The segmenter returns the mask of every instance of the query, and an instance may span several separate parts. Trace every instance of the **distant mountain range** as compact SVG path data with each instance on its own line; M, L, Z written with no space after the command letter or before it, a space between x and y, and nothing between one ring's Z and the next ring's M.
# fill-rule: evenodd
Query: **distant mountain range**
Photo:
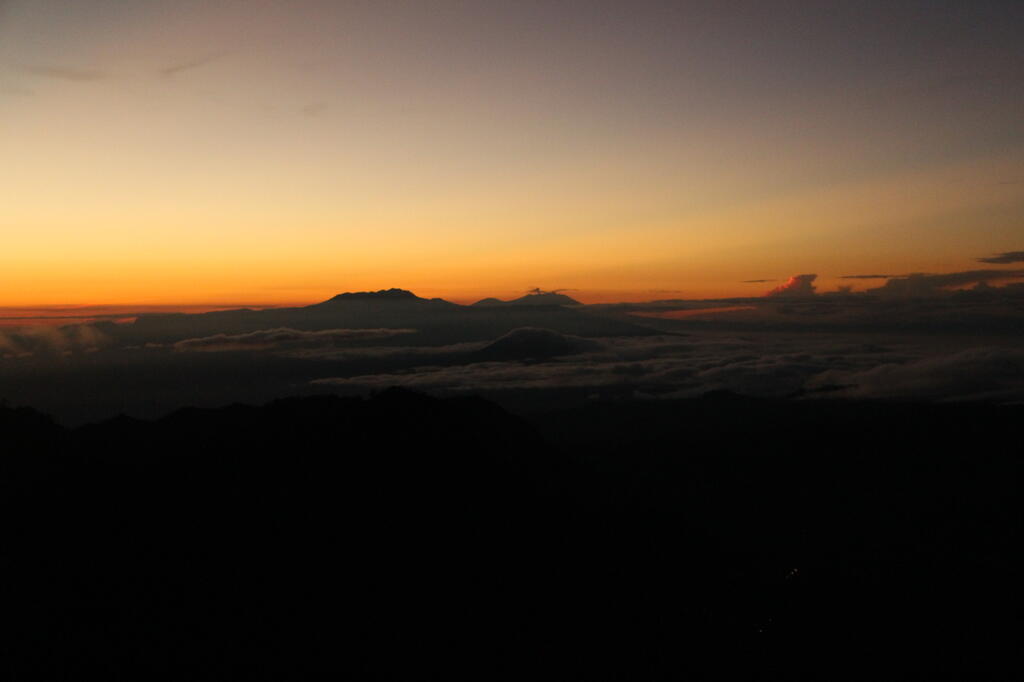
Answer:
M414 345L437 345L470 341L493 340L516 329L526 327L548 329L564 334L583 337L648 335L654 332L646 327L606 316L566 307L578 302L562 294L541 292L510 301L487 304L498 299L486 299L471 306L463 306L439 298L424 299L407 290L393 288L374 292L348 292L309 306L255 310L241 309L192 314L143 314L131 325L118 325L115 333L126 341L136 343L159 342L164 343L219 334L240 334L262 330L284 328L301 330L352 329L414 329L417 333L392 342Z
M555 292L538 292L525 295L519 298L507 301L491 297L480 300L471 305L479 307L508 306L539 306L562 305L583 305L579 302L566 295Z
M410 291L398 288L385 289L374 292L349 292L339 294L324 302L319 305L357 301L393 301L426 300L420 298ZM436 298L430 300L437 301L443 301L443 299Z

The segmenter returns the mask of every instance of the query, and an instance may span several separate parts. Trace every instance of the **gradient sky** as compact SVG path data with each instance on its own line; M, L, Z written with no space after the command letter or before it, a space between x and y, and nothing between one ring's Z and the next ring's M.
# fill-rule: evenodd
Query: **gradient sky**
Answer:
M816 271L820 290L834 288L842 274L944 272L974 268L978 257L1024 248L1024 2L772 2L677 2L198 0L0 0L0 306L313 301L343 291L397 286L462 302L540 287L572 287L583 301L755 295L772 286L740 282Z

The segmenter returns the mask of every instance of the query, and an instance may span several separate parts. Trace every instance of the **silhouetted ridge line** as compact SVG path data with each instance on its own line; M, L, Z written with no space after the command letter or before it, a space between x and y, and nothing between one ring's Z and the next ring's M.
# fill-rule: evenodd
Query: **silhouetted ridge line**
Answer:
M387 289L382 291L344 293L322 302L302 307L269 309L252 311L242 310L170 315L149 314L139 316L133 324L114 327L111 335L124 345L173 344L205 339L220 335L235 336L280 329L315 331L350 329L393 329L416 330L416 334L402 339L381 340L380 344L425 345L433 346L472 341L492 341L516 328L531 327L551 329L563 334L588 337L651 335L656 332L633 322L588 313L581 308L568 307L572 300L555 293L528 296L500 306L463 306L438 298L424 299L404 289Z
M604 347L598 342L575 336L563 334L553 330L541 328L523 327L511 331L473 354L480 359L494 361L540 360L598 350Z
M357 301L364 301L417 300L427 300L416 295L410 291L398 288L392 288L375 291L353 292L347 292L339 294L324 302L327 303L334 302Z
M478 307L521 306L549 306L582 305L580 302L566 295L555 292L542 292L538 293L531 293L518 298L506 301L492 297L483 299L471 305Z

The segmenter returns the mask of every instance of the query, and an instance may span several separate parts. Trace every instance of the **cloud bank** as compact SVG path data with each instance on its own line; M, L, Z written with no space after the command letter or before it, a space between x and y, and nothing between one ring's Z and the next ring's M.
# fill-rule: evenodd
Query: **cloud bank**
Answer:
M782 397L802 391L810 378L832 369L863 370L888 362L899 362L914 358L898 349L832 339L811 341L777 338L766 340L710 334L706 335L615 338L588 341L599 345L595 350L546 362L496 361L471 362L454 366L423 365L396 372L318 379L314 384L358 391L380 390L392 386L450 393L490 393L511 390L580 388L593 389L610 388L622 392L651 396L689 396L723 388L746 394Z
M1001 348L979 347L965 350L957 353L926 358L902 364L888 363L857 371L831 370L813 378L810 386L834 385L846 386L841 395L854 398L920 399L937 400L981 400L1014 401L1024 400L1024 351L1013 348Z
M941 353L907 342L879 345L845 335L823 335L812 338L777 335L737 336L701 334L686 336L663 336L634 339L610 338L600 340L600 349L544 362L484 361L442 366L422 364L398 371L314 380L313 385L358 393L377 391L396 386L442 394L479 394L500 399L508 391L578 390L588 394L659 398L695 397L711 391L727 390L745 395L771 397L915 399L928 401L987 400L1002 402L1024 400L1024 351L1005 347L979 347Z
M112 344L112 338L98 325L85 324L60 327L38 326L21 328L10 330L0 330L0 358L6 359L32 357L43 355L60 355L83 352L95 352Z
M412 329L339 329L316 331L305 331L286 328L279 328L234 335L219 334L206 337L187 339L175 343L172 348L177 352L214 352L292 350L314 348L330 348L348 343L382 340L413 333Z

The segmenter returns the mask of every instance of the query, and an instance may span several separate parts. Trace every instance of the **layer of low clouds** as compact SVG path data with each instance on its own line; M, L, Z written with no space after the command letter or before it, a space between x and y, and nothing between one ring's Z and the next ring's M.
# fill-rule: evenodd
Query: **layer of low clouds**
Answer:
M7 330L0 330L0 358L7 359L82 352L93 352L109 346L114 342L98 325L70 325L61 327L36 326Z
M279 328L234 335L220 334L205 337L188 339L176 342L172 348L177 352L275 351L292 350L310 348L330 348L354 342L377 341L413 333L412 329L340 329L313 331L307 331L284 328Z
M0 358L8 397L75 419L102 418L121 411L148 410L149 416L184 405L259 401L309 391L363 393L398 386L440 394L479 394L515 406L556 405L597 397L654 399L698 396L717 389L768 397L1024 401L1023 351L1024 283L952 293L943 287L970 279L1013 276L1024 271L1006 269L901 278L924 282L912 290L932 292L927 295L799 295L744 299L745 305L720 306L699 318L634 318L655 332L650 335L582 337L545 327L543 314L531 324L485 340L479 336L442 335L444 345L430 345L414 321L396 319L395 329L381 328L378 322L351 329L308 330L295 323L257 331L212 333L174 343L130 324L101 323L5 330L0 334ZM590 314L619 318L630 312L685 310L708 302L681 302L677 308L659 304L588 308ZM791 278L790 289L806 292L814 281L810 276ZM54 386L74 387L64 396Z
M772 397L800 396L940 400L978 400L1016 401L1024 398L1024 352L1013 348L985 347L938 353L910 344L878 344L832 336L814 339L775 335L760 338L696 335L601 340L601 350L542 363L504 362L476 362L448 366L424 365L386 373L318 379L312 385L359 393L399 386L439 394L481 394L499 398L503 392L576 389L591 393L653 398L695 397L714 390L727 390L746 395Z
M447 365L494 361L536 362L603 350L606 342L561 333L553 330L530 327L524 327L513 330L493 341L487 342L467 342L434 346L371 346L309 347L301 349L284 349L287 356L313 360L357 362L361 360L373 361L386 360L392 364L405 362L409 365Z
M465 342L439 346L398 346L394 341L416 342L417 335L389 329L307 331L282 329L190 339L178 345L119 347L114 324L49 327L0 333L0 365L5 379L0 398L31 405L76 423L108 417L119 412L154 417L185 405L219 406L236 402L262 402L286 395L328 391L344 394L364 394L397 385L438 395L481 395L520 410L569 405L595 398L693 398L718 389L753 396L808 399L985 400L1008 402L1024 401L1024 360L1019 335L899 333L762 329L704 329L664 335L581 339L551 330L518 331L504 338L515 343ZM788 300L764 307L819 306L820 300Z
M904 363L887 363L863 370L830 370L815 377L809 382L811 386L832 385L843 386L840 395L853 398L873 398L896 399L1024 401L1024 351L1016 348L979 347Z
M626 389L640 395L698 395L711 390L726 389L753 395L786 396L802 391L809 379L832 369L856 370L912 359L914 355L898 348L836 340L804 342L790 337L752 338L713 335L593 339L596 350L545 362L473 362L456 366L427 365L382 374L327 378L314 382L318 385L359 390L377 390L397 385L426 391L465 393L531 389L604 388Z

